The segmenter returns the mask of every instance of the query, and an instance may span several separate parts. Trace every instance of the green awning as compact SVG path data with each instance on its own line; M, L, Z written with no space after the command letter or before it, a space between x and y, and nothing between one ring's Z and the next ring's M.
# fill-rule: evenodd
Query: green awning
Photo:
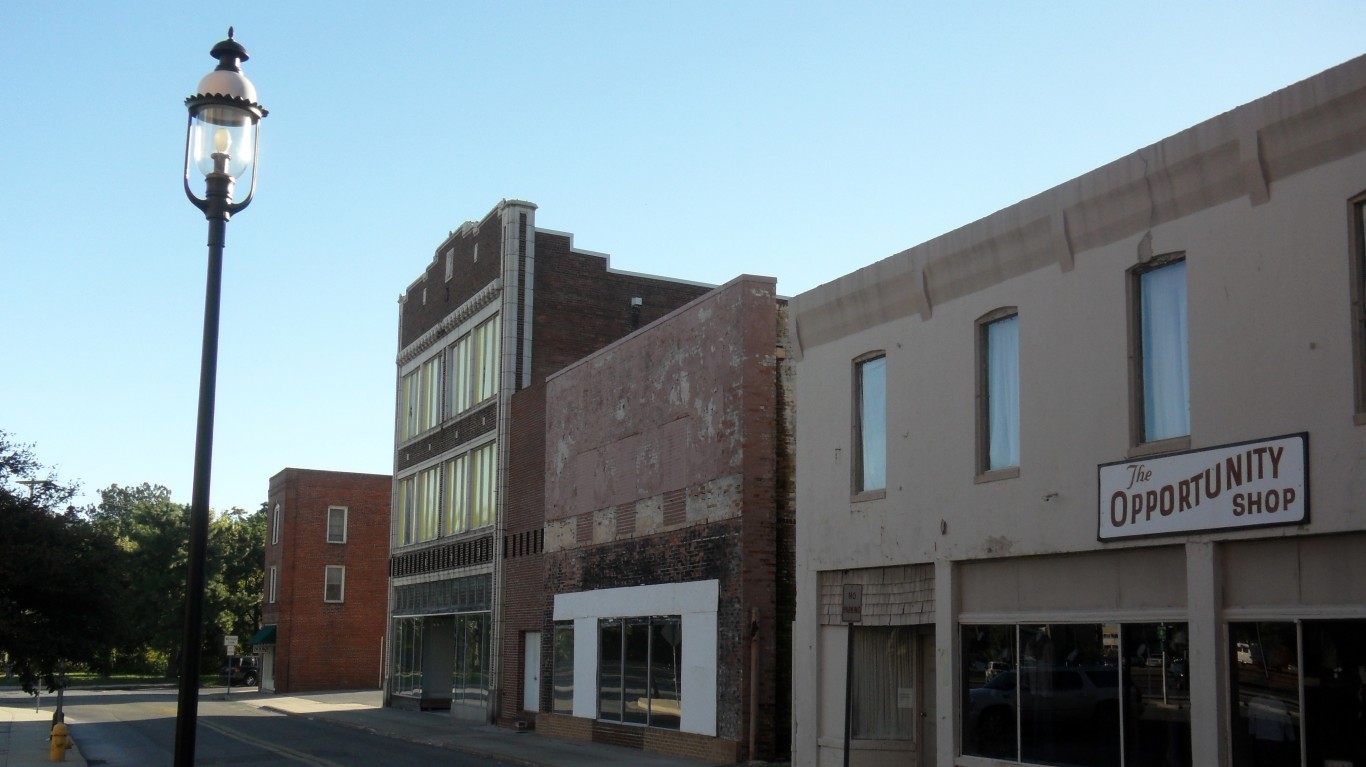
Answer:
M267 625L250 638L249 644L254 646L258 644L275 644L276 640L276 625Z

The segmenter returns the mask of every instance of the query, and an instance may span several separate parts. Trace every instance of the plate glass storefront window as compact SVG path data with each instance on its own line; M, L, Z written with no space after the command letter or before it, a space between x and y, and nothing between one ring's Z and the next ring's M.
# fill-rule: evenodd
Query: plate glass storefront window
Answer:
M599 621L599 662L598 691L600 719L678 730L681 720L680 672L681 666L681 616L657 616L648 618L604 619Z
M423 687L422 657L423 639L423 622L421 618L403 618L395 620L393 693L400 695L420 695Z
M573 704L574 628L572 621L555 622L553 637L553 673L552 711L557 714L573 714Z
M1298 767L1302 765L1366 765L1366 621L1360 620L1230 623L1229 645L1233 760L1235 767Z
M1052 624L964 625L961 630L964 699L962 717L964 754L1046 765L1190 765L1189 701L1173 679L1184 668L1186 624Z

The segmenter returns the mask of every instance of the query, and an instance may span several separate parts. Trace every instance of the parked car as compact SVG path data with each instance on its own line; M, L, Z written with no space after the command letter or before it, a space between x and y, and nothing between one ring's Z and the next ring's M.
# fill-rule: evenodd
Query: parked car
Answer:
M234 685L255 686L259 685L260 675L255 656L233 657L229 663L222 668L219 675L230 686Z

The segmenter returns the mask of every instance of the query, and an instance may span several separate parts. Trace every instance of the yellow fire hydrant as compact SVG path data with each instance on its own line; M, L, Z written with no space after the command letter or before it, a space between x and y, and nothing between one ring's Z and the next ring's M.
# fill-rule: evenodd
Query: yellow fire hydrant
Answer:
M65 762L66 751L71 748L74 744L69 734L69 728L61 721L52 726L50 734L51 745L49 758L51 762Z

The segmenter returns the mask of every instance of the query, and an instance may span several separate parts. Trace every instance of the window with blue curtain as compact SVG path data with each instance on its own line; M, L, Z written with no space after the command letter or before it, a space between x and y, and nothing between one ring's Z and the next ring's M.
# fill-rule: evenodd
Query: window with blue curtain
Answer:
M886 387L886 356L879 356L856 363L858 389L855 482L855 492L863 492L886 489L886 428L887 410Z
M1019 319L1017 313L985 324L985 330L986 459L984 469L991 470L1018 467L1020 460L1019 425L1020 421L1019 382Z
M1190 433L1189 410L1189 377L1187 331L1187 288L1185 259L1179 259L1141 273L1138 278L1141 348L1142 428L1142 443L1186 436Z

